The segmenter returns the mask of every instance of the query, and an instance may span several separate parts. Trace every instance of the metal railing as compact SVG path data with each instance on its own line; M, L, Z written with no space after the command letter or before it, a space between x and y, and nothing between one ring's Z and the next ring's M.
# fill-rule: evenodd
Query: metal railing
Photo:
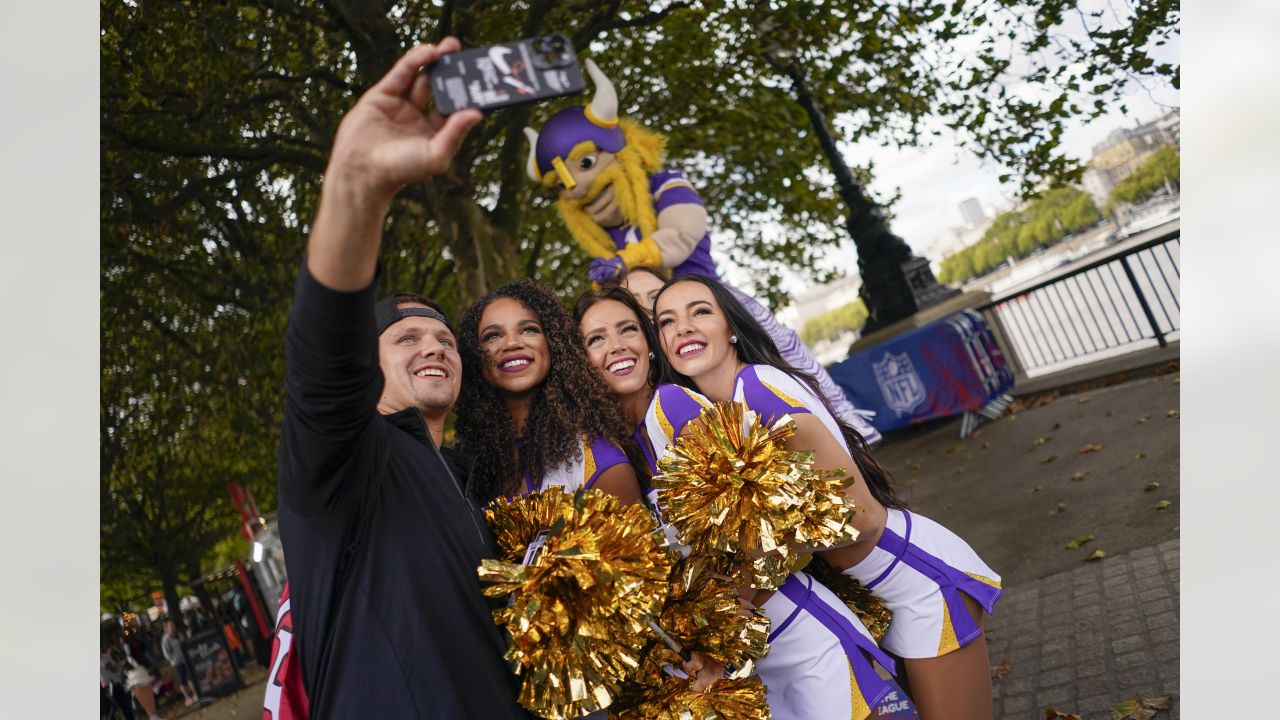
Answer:
M992 328L1016 374L1025 376L1039 374L1053 367L1074 364L1152 345L1164 346L1180 330L1180 229L1176 226L1171 230L1160 228L1123 242L1102 258L1066 268L1037 283L1002 293L977 309Z

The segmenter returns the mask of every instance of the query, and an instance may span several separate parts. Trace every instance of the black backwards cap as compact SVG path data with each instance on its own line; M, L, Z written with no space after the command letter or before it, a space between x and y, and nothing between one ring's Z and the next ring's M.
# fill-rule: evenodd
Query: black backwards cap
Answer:
M375 307L375 312L377 332L379 336L391 325L406 317L419 316L438 320L444 324L452 331L452 327L447 317L441 312L429 307L398 307L395 293L378 301Z

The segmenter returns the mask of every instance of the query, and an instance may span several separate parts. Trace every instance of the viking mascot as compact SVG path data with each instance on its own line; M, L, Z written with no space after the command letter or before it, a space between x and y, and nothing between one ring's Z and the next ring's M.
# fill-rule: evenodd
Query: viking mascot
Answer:
M587 106L564 108L545 122L540 133L528 127L524 131L531 144L527 169L530 177L558 194L558 210L572 236L594 258L587 273L598 284L616 281L626 269L637 266L665 267L674 277L697 274L719 278L712 256L706 209L698 194L680 171L663 167L666 137L618 116L617 95L611 83L590 59L583 63L595 86L596 94ZM854 427L873 446L882 436L863 416L872 414L855 409L793 330L781 325L761 303L731 287L736 296L770 334L784 358L793 366L817 378L824 393L838 415Z

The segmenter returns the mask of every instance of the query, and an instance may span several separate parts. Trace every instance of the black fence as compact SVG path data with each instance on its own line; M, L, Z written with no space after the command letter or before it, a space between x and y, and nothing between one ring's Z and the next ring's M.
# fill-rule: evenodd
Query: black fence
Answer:
M1154 344L1164 346L1180 327L1180 229L1172 229L1138 241L1125 243L1104 257L1057 273L1039 283L1000 294L978 310L1000 339L1014 372L1024 376L1056 365L1096 355L1112 355Z

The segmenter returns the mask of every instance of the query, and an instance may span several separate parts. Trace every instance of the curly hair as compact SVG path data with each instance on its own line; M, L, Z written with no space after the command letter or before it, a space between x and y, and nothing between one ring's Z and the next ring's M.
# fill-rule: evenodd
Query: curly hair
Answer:
M477 459L468 483L468 495L485 504L498 496L516 494L524 472L537 479L562 464L582 458L582 436L602 437L624 448L631 442L621 408L598 372L590 368L576 324L563 304L550 288L531 279L521 279L503 286L470 306L461 317L458 338L463 370L462 390L456 407L459 447ZM548 374L534 392L522 436L523 452L517 456L517 434L501 393L484 379L483 368L492 361L479 343L478 328L483 311L498 298L514 298L538 319L547 343L550 360Z

